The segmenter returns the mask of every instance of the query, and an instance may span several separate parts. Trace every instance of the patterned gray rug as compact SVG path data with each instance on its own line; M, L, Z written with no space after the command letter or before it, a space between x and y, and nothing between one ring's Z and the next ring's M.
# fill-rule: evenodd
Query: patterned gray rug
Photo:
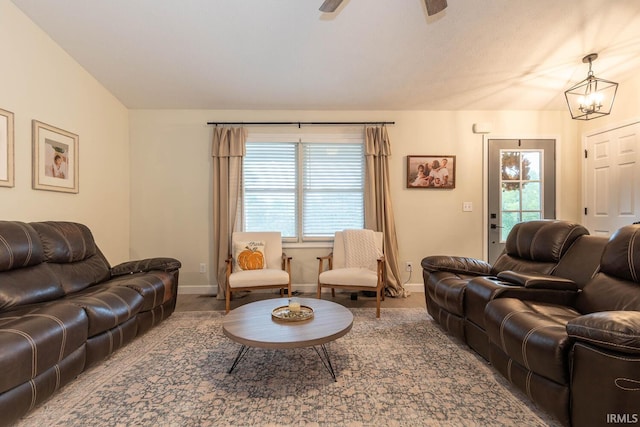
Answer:
M222 312L180 312L82 375L20 421L17 426L125 425L148 426L285 426L289 425L402 426L538 426L557 425L554 421L534 406L476 355L442 332L423 309L383 309L379 320L372 309L352 309L355 316L353 329L345 336L327 345L339 380L335 383L313 349L275 350L251 349L232 374L227 373L240 346L224 336L221 330Z

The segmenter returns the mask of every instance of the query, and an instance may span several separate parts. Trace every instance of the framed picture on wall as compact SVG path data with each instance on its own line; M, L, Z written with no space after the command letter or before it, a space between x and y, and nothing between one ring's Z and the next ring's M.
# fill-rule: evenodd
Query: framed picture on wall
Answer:
M6 110L0 109L0 186L5 187L14 187L14 117L13 113Z
M438 189L451 189L455 188L455 182L456 156L452 155L411 155L407 157L407 188Z
M38 121L32 120L33 156L33 188L39 190L57 191L71 193L79 193L79 188L78 184L79 180L78 173L79 168L78 157L78 149L79 139L78 135Z

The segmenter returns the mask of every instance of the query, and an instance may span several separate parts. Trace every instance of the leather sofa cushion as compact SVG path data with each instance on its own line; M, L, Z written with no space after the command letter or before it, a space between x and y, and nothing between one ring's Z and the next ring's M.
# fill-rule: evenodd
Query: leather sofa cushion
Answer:
M94 285L99 284L109 279L109 268L108 264L102 255L94 255L85 260L71 263L46 263L50 269L59 280L64 290L65 294L72 294Z
M493 277L478 277L471 280L467 286L465 296L465 314L467 319L483 329L485 324L484 317L486 307L490 300L501 298L513 298L530 301L551 303L561 305L573 306L578 292L567 290L549 289L522 286L515 283L500 280Z
M565 254L560 260L553 272L554 276L566 278L572 280L582 289L587 282L596 274L600 266L600 260L605 247L608 242L608 237L597 235L582 235L574 242Z
M589 343L599 347L605 348L616 351L638 355L640 352L640 312L634 311L615 311L613 312L600 312L588 314L574 319L568 322L567 327L567 331L569 335L577 340Z
M602 255L600 271L610 276L612 276L639 284L640 282L640 249L640 224L622 227L612 235ZM640 307L634 309L640 311Z
M616 311L629 310L640 311L640 285L636 283L616 278L600 272L588 283L578 295L576 306L577 310L585 314L602 311Z
M507 270L522 271L533 271L544 274L550 274L557 263L578 237L589 234L587 229L580 225L564 221L550 220L539 220L519 223L514 226L506 240L504 252L494 263L492 272L496 274L501 271ZM519 267L515 260L532 261L538 263L525 268Z
M80 261L88 258L96 254L96 245L90 230L85 225L71 222L63 222L50 221L46 222L35 222L31 223L32 227L36 230L40 237L45 253L46 261L57 263L67 263Z
M143 298L143 304L140 310L142 312L148 311L163 304L171 299L175 293L176 283L176 279L174 273L169 273L161 271L152 271L154 272L132 274L117 277L109 281L104 282L102 286L124 286L134 290L140 294Z
M54 275L49 266L44 263L29 267L0 272L0 310L7 310L19 306L54 300L61 297L65 294L59 279Z
M640 311L640 249L640 224L626 226L616 231L611 237L603 252L601 259L600 271L585 285L576 302L576 309L584 314L603 311L618 311L623 310Z
M53 302L49 304L26 306L0 314L0 364L2 371L0 378L0 393L29 381L56 365L76 350L84 345L87 339L88 319L83 309L73 304L62 302Z
M44 255L43 248L37 234L33 228L27 224L21 222L9 221L0 221L0 272L27 267L39 264L44 261Z
M31 304L55 299L65 295L60 282L52 273L44 263L44 251L37 233L29 224L11 221L0 221L0 310L6 310L17 306Z
M569 354L573 341L566 333L566 324L581 314L568 307L509 298L501 298L490 301L485 310L485 326L489 340L513 360L525 368L559 384L567 385L569 381Z
M104 281L110 279L110 268L109 263L96 245L91 232L85 225L71 222L51 222L35 222L30 224L37 232L44 248L45 260L55 274L59 279L66 294L70 294Z
M84 309L88 318L88 337L92 337L116 327L133 317L139 312L143 304L143 298L138 292L125 286L107 286L99 285L84 290L64 299Z

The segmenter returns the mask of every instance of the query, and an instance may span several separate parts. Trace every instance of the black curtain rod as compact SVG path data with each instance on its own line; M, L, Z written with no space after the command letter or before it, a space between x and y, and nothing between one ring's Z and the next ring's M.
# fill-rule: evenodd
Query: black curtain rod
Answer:
M207 122L207 125L216 125L214 126L223 125L297 125L299 128L303 125L388 125L386 124L393 125L396 123L392 121L378 121L374 122Z

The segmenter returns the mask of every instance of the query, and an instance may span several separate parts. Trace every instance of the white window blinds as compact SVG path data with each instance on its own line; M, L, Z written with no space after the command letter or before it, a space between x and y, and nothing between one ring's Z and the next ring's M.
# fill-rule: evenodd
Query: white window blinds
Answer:
M244 230L249 231L281 231L283 238L297 237L297 147L297 143L246 143L246 153L243 161L244 217Z
M280 230L285 239L293 241L326 240L334 235L335 231L350 228L364 228L364 154L362 142L355 143L319 142L266 142L252 141L247 143L243 166L244 212L244 227L246 231Z
M363 228L364 208L363 182L364 176L363 144L308 143L302 145L304 154L303 171L303 238L322 237L332 237L337 230Z

